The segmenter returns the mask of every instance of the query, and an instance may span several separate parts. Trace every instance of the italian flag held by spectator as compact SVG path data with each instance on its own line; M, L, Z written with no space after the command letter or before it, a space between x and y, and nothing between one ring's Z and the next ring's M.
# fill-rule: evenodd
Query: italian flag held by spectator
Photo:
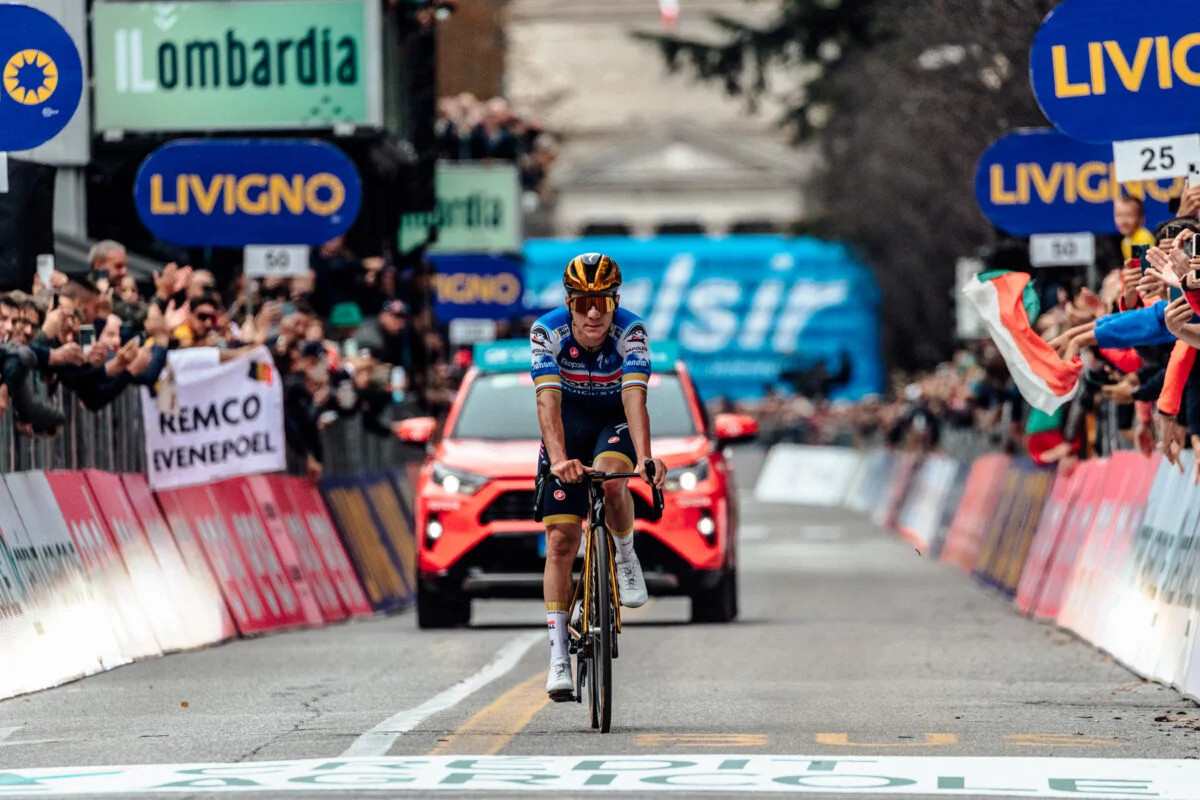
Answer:
M977 274L962 290L981 315L1021 394L1032 407L1050 415L1072 399L1077 389L1080 365L1064 361L1033 329L1031 322L1039 313L1039 304L1029 273L998 270Z

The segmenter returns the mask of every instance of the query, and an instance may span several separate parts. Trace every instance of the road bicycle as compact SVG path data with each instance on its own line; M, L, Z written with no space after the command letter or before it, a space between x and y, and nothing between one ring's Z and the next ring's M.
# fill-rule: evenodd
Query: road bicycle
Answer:
M612 688L612 660L618 657L618 635L621 630L619 593L613 557L614 546L605 524L603 481L641 477L636 472L620 473L588 472L584 478L588 486L589 516L584 534L583 567L575 583L568 609L573 611L568 627L568 650L576 659L575 701L581 704L586 686L589 700L591 727L604 734L610 731L613 705ZM661 491L653 486L654 464L647 460L646 471L652 490L653 502L650 522L661 518L664 503ZM543 490L550 474L546 470L539 477L538 497Z

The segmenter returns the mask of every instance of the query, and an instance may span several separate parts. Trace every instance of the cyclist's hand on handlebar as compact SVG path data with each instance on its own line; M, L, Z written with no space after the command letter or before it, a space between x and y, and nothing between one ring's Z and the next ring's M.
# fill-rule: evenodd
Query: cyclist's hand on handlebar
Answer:
M642 479L653 484L655 488L662 489L665 481L667 470L663 461L657 457L640 462L637 468L637 472ZM654 476L652 480L647 476L646 464L648 461L652 462L654 467Z
M551 471L554 476L561 481L567 483L576 483L580 482L585 474L591 470L583 466L582 462L577 459L569 459L552 464Z

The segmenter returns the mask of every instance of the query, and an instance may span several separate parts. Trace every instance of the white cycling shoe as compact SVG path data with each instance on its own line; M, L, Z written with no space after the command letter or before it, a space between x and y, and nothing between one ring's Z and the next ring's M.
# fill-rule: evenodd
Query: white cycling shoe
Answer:
M636 608L645 604L649 598L643 574L636 553L631 559L625 562L614 564L621 605L631 608Z
M569 659L551 660L546 686L547 693L554 702L566 702L575 700L571 663Z

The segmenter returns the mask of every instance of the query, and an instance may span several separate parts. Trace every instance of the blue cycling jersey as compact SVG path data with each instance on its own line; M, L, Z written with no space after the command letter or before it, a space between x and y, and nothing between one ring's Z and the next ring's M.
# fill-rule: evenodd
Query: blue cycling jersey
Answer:
M622 409L621 392L632 390L646 390L651 369L648 339L645 323L635 314L619 306L614 313L612 327L599 348L591 350L578 343L572 334L570 311L564 306L547 313L538 319L531 328L532 374L537 393L545 391L558 391L562 393L564 406L592 408L598 411L616 411Z

